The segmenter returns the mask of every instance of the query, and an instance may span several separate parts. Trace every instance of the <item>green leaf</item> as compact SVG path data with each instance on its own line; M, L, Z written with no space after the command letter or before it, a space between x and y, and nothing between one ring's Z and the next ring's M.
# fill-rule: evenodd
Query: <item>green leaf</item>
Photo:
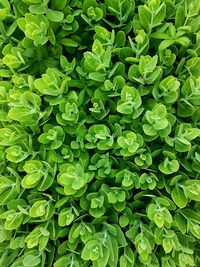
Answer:
M171 192L171 194L172 198L176 205L180 208L184 208L187 204L188 202L183 190L178 186L175 186Z
M26 255L24 259L23 260L23 265L27 267L31 267L38 266L40 264L41 260L38 256L30 255Z
M63 12L49 9L47 11L47 18L51 21L55 22L59 22L63 20L64 16L64 13Z
M78 45L78 44L75 40L68 38L64 38L60 40L60 43L66 47L77 47Z
M200 194L199 196L200 188L200 181L198 180L188 180L184 182L184 186L183 189L186 196L191 199L196 201L200 201Z

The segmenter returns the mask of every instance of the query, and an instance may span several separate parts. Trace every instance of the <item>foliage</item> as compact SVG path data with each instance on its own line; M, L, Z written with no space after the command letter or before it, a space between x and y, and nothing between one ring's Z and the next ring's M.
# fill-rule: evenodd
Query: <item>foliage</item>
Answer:
M0 206L0 266L5 267L162 267L200 267L200 88L200 0L11 0L0 0Z

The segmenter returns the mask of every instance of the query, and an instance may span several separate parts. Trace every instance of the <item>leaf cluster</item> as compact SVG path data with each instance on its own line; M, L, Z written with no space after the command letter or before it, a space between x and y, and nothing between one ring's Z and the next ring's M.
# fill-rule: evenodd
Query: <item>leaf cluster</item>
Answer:
M200 100L200 0L0 0L0 222L0 266L5 267L179 267L200 266Z

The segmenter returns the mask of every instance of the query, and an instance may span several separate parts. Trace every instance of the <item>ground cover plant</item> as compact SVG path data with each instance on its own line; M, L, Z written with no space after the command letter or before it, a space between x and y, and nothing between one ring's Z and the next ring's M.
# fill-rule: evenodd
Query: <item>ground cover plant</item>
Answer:
M0 0L0 204L0 267L7 267L144 267L181 267L200 266L200 84L200 0Z

